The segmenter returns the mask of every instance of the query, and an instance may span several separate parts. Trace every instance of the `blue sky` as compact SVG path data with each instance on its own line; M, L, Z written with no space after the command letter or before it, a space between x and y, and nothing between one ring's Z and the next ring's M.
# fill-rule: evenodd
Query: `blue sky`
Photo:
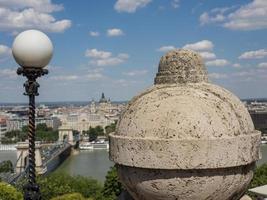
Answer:
M261 0L169 0L78 0L74 1L52 0L0 0L0 102L27 102L26 97L22 95L24 78L16 75L17 64L13 60L10 49L15 36L21 31L29 29L38 29L44 31L52 40L54 47L54 55L48 67L50 71L49 75L38 80L41 85L38 101L86 101L99 98L102 91L113 100L128 100L146 88L152 85L160 57L169 50L176 48L185 48L197 51L203 56L212 82L220 85L235 93L239 98L267 97L267 0Z

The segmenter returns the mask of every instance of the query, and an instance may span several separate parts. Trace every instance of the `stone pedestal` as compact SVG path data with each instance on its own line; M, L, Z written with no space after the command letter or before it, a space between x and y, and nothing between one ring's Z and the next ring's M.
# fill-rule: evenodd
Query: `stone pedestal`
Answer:
M157 75L155 79L155 85L132 99L118 123L116 132L110 135L110 159L118 164L118 174L123 184L134 199L139 200L200 200L204 199L219 200L236 200L240 199L253 176L253 170L259 157L260 132L255 130L248 111L237 97L228 91L218 86L209 83L206 69L199 54L186 50L176 50L168 53L161 58Z

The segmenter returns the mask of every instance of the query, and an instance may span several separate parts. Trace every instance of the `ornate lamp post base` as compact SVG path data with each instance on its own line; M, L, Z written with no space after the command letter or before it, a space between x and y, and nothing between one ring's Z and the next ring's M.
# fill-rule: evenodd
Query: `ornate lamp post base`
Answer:
M28 131L29 147L29 167L28 182L29 183L24 186L24 199L27 200L40 200L41 198L40 190L38 185L36 182L35 160L35 134L36 130L35 125L35 96L39 95L38 91L39 85L36 80L37 78L42 76L46 74L48 74L48 70L40 68L23 68L21 67L17 69L17 74L25 76L28 80L24 83L25 91L24 95L30 96L29 97L29 127Z

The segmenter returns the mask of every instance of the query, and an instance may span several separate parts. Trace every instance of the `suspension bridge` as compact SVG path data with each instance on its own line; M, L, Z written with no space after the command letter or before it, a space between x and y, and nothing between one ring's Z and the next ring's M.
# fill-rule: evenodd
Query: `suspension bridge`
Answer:
M45 175L54 170L71 154L71 149L76 147L79 143L79 136L73 136L73 131L67 127L64 126L59 129L59 140L54 143L47 143L35 142L35 167L37 175ZM15 184L16 182L24 177L27 177L29 167L28 158L28 152L29 142L20 142L15 146L17 153L17 159L15 165L14 173L8 172L10 173L0 173L0 179L11 184Z

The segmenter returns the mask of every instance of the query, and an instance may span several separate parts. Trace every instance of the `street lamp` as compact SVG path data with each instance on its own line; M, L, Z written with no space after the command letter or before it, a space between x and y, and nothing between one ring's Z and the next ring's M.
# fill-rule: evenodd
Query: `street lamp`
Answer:
M48 64L52 57L53 51L53 46L51 41L48 36L41 32L37 30L28 30L19 34L15 39L13 43L12 52L13 56L17 63L21 66L17 70L17 74L25 76L28 80L24 83L25 91L24 95L29 96L29 128L28 132L29 148L29 165L28 180L28 184L24 186L24 200L37 200L41 199L40 190L38 185L36 182L35 159L35 96L39 95L38 91L39 85L36 81L37 78L49 73L48 70L43 68Z

